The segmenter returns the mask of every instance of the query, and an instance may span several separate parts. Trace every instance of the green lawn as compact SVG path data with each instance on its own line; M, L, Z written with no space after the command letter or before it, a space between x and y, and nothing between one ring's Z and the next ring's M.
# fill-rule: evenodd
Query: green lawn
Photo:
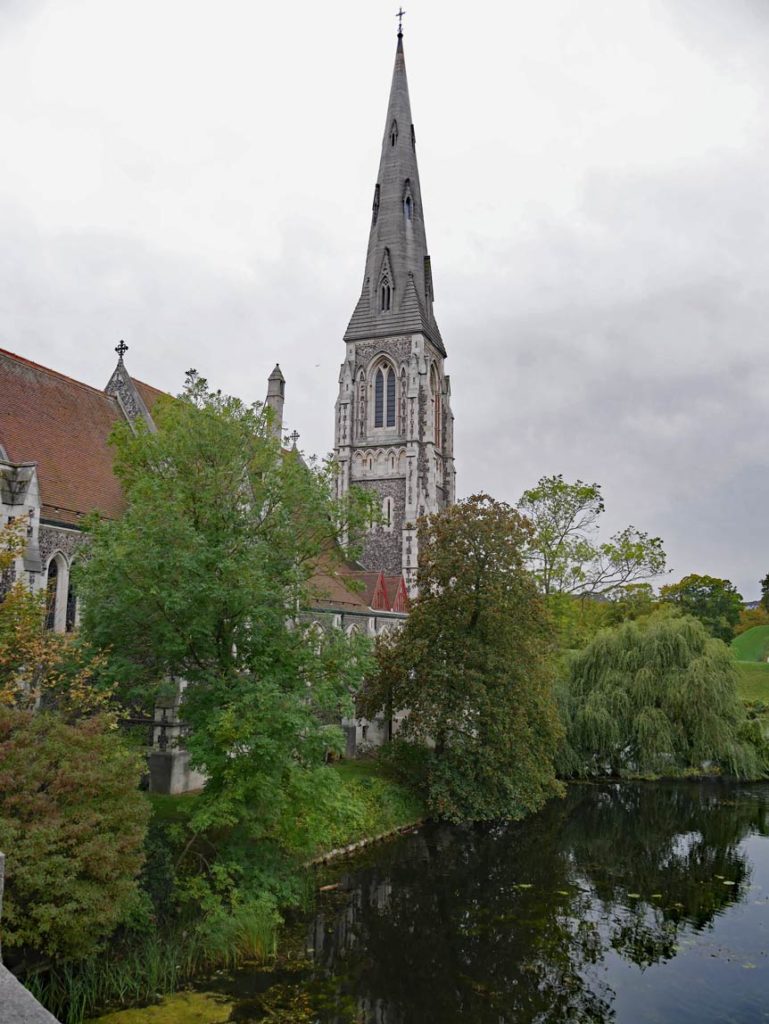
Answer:
M737 660L743 662L765 662L769 656L769 625L753 627L737 637L732 642L731 646Z
M769 663L764 663L743 661L736 664L739 674L738 691L743 700L759 700L769 704Z

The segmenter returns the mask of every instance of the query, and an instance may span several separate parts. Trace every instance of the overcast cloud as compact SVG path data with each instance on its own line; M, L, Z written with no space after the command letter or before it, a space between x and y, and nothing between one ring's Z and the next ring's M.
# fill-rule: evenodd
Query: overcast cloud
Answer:
M727 576L751 599L769 568L767 470L769 211L769 2L758 0L555 0L534 4L417 2L407 5L405 44L436 293L436 313L450 357L460 496L482 489L512 502L544 473L600 481L604 488L609 532L630 522L664 538L674 579L692 571ZM128 368L137 377L176 393L189 366L243 399L262 399L269 371L278 360L287 378L287 420L308 452L330 449L342 335L360 290L372 197L395 45L394 5L353 2L264 4L239 0L0 0L0 346L102 387L115 366L114 344L126 338Z

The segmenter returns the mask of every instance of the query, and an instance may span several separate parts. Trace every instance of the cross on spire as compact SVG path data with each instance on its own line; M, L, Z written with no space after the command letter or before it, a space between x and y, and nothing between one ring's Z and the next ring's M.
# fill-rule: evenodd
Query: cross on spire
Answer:
M402 36L402 18L406 13L401 6L399 10L396 15L399 21L398 37Z
M119 359L122 361L124 354L128 351L128 347L122 338L115 350L119 356Z

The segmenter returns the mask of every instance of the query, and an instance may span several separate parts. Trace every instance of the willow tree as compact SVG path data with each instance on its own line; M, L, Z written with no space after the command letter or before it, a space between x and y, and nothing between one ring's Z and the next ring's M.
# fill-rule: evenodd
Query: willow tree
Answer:
M551 627L534 577L524 568L524 550L530 538L530 526L514 509L485 495L476 495L419 522L418 596L402 631L378 646L379 673L369 682L359 706L363 714L404 712L403 739L424 754L429 805L433 814L453 820L515 818L538 808L551 796L560 792L552 763L560 736L549 661Z
M765 774L769 765L766 748L757 725L748 721L737 691L737 672L731 653L722 642L710 638L701 623L690 617L655 616L643 624L632 622L601 632L587 648L572 659L562 701L568 731L559 766L563 774L583 776L598 774L677 774L687 770L717 770L732 775L754 778Z

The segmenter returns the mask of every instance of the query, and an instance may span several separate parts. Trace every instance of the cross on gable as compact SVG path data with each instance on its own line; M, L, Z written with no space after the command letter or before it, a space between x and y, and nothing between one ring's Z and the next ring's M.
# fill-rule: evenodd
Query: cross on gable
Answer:
M115 350L119 356L119 359L122 361L124 354L128 351L128 347L123 340L121 340Z
M295 429L289 436L288 434L288 438L293 444L293 448L296 449L298 440L300 435Z

